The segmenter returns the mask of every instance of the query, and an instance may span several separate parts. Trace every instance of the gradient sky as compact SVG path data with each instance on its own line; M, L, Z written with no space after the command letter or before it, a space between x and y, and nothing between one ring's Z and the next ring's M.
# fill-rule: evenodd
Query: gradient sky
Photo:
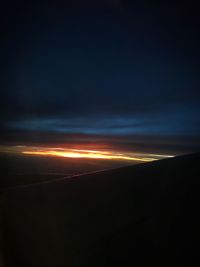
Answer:
M38 4L29 2L24 4L20 1L8 1L1 10L1 34L0 53L1 57L0 68L1 72L0 79L1 88L0 95L0 106L1 122L0 126L1 144L12 145L30 144L53 145L80 145L118 148L131 151L184 153L200 150L200 86L199 70L200 48L199 19L198 8L194 1L174 1L168 4L161 0L159 4L148 1L135 1L131 4L127 1L114 0L106 1L68 1L66 5L58 1L42 1Z

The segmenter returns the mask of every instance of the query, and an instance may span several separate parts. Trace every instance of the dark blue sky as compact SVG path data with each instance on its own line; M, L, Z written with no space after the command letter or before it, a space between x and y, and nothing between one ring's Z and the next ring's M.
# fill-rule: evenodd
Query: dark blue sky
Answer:
M1 13L2 20L1 63L1 137L2 143L19 143L28 142L32 145L36 137L37 143L50 142L67 143L78 141L92 140L118 145L127 149L127 140L131 149L147 149L173 150L177 152L200 150L200 106L199 75L200 43L198 11L194 1L188 1L154 4L149 1L136 1L131 4L127 1L113 1L72 1L67 4L55 3L51 1L41 1L40 4L7 3Z

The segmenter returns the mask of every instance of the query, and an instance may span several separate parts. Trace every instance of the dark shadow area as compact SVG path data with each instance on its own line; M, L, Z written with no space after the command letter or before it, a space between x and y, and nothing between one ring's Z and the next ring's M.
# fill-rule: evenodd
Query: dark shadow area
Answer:
M59 267L70 266L154 266L197 266L199 262L199 227L200 223L199 212L200 196L199 192L200 162L200 154L196 154L115 169L94 174L83 175L69 180L65 180L44 185L38 185L1 192L0 202L1 212L1 239L3 260L6 267L26 267L55 266Z

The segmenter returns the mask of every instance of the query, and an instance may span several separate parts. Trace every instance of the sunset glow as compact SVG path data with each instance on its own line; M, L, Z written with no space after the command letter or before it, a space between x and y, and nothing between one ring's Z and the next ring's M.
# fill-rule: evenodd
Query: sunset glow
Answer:
M0 146L0 150L1 152L27 155L40 156L62 157L69 158L80 158L97 159L112 160L133 161L144 162L148 162L164 158L173 157L172 155L151 154L147 153L140 153L138 152L136 153L124 151L118 151L110 149L105 150L103 149L87 149L89 148L84 149L55 147L51 147L29 146L23 146L19 145L21 146Z
M98 159L119 160L136 161L143 162L147 162L151 161L156 160L161 157L159 155L147 154L139 154L129 153L102 151L92 150L64 149L52 149L42 148L44 149L38 148L40 149L28 150L22 151L23 154L32 155L53 156L71 158L83 158ZM162 155L162 158L169 157L171 156L166 155L166 156Z
M103 159L119 159L124 160L143 161L147 161L156 160L152 158L140 158L130 157L123 155L114 154L110 154L102 152L97 153L97 152L76 152L63 151L65 152L53 151L24 151L23 154L38 155L57 156L71 158L84 158Z

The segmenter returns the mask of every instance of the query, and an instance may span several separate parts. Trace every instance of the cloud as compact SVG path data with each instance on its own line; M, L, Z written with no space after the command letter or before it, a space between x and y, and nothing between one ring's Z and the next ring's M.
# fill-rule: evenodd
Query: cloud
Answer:
M191 140L191 136L200 136L200 100L198 65L199 61L199 45L198 30L194 7L183 5L182 11L173 3L173 9L167 9L157 5L152 5L148 10L144 8L143 4L129 7L125 5L125 1L108 1L112 5L120 2L120 11L101 8L94 9L86 8L85 2L81 10L74 6L74 10L46 4L38 6L32 5L22 8L22 6L11 6L9 13L2 16L2 41L0 45L1 60L0 67L1 72L0 111L1 116L0 133L2 142L32 142L65 142L65 135L69 139L69 143L80 140L98 137L98 143L106 135L108 143L114 144L117 136L121 139L117 143L127 148L127 139L132 138L133 144L130 148L148 148L150 138L155 137L154 145L159 148L174 149L176 141L181 150L195 147ZM140 144L136 144L134 139L138 136L142 137ZM177 136L186 138L180 145ZM187 28L183 21L187 15ZM166 144L165 138L169 137L171 141ZM186 12L191 11L191 16ZM198 139L196 143L198 148Z

